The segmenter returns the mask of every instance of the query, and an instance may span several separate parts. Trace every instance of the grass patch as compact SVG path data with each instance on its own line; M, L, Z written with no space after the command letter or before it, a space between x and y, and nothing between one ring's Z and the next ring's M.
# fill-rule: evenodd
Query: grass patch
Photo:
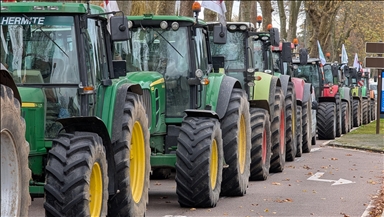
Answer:
M357 129L350 132L349 134L376 134L376 120L366 125L363 125L358 128ZM384 134L384 119L380 119L380 134Z

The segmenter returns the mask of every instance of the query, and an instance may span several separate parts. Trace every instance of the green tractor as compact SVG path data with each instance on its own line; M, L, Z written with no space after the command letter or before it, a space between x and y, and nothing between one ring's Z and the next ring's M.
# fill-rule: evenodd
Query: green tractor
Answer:
M362 125L363 105L362 97L363 95L363 91L362 86L364 85L359 86L359 81L361 81L362 74L361 73L357 71L357 69L353 67L349 67L349 71L346 75L345 85L350 87L351 88L352 100L351 115L352 113L352 126L354 127L358 127Z
M25 121L21 114L21 99L17 88L11 76L3 64L1 64L0 75L0 112L1 110L0 121L1 173L1 216L28 216L28 210L31 200L28 189L29 185L29 181L31 177L31 173L28 167L28 163L29 145L25 138L25 132L26 128ZM0 56L4 56L2 52Z
M16 2L1 4L1 62L5 64L17 86L22 102L22 113L26 123L25 136L30 145L29 164L32 174L30 181L29 193L33 197L44 197L45 216L143 216L147 209L150 170L150 152L148 122L142 101L142 88L126 78L125 61L113 60L113 42L127 40L129 36L127 19L123 16L114 16L107 20L105 10L95 5L76 3L37 2ZM25 180L30 177L18 177Z
M375 106L376 102L375 95L373 90L371 90L370 79L370 75L369 71L362 69L361 75L362 87L362 100L363 104L362 119L362 124L367 124L371 122L373 120L375 120Z
M220 195L227 196L243 196L246 192L249 178L250 156L251 149L249 107L246 94L241 87L241 83L235 79L224 74L211 72L212 68L207 25L202 21L192 17L153 15L148 14L141 16L128 16L131 37L128 41L115 43L115 49L119 57L126 61L128 78L142 87L145 107L149 120L152 178L167 178L173 168L176 173L176 190L180 207L215 207ZM198 9L195 13L197 18Z
M272 75L272 61L271 54L269 53L271 45L278 43L279 37L277 29L271 30L272 36L268 34L263 37L263 41L253 40L254 38L259 36L251 23L245 22L227 22L226 27L217 22L208 22L211 47L211 51L213 58L214 69L229 76L236 78L241 82L242 86L247 93L250 104L252 135L252 143L251 180L266 180L270 172L283 172L287 154L287 160L294 160L296 146L292 140L294 131L287 131L286 121L287 113L286 108L293 109L291 106L285 107L285 97L284 92L287 88L288 79L280 78ZM292 93L286 101L292 103ZM286 140L289 142L287 149L290 153L286 153ZM291 116L288 116L290 127L291 130ZM256 48L262 51L257 53ZM290 137L286 138L286 132Z

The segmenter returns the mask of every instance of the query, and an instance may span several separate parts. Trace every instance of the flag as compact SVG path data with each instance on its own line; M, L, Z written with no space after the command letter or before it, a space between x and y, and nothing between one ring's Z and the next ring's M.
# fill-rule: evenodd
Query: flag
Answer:
M359 70L360 66L360 64L358 60L358 56L356 52L355 55L353 66L355 68L358 70Z
M106 0L104 2L104 10L105 8L106 12L119 11L120 11L118 5L116 1L112 1ZM108 15L109 17L114 15Z
M319 57L322 65L325 65L326 61L326 59L325 58L319 42L320 41L317 41L318 47Z
M219 20L222 25L226 26L226 20L225 18L226 8L225 4L223 0L216 1L210 0L203 0L201 6L205 8L213 11L219 14L218 15Z
M342 50L341 63L344 64L348 64L348 56L346 52L344 44L342 46Z

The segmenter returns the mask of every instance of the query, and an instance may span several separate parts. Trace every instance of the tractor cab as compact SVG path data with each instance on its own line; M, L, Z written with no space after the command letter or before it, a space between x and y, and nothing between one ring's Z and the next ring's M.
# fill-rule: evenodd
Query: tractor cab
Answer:
M171 117L180 118L184 116L184 110L191 108L196 108L201 105L198 91L200 83L200 78L209 70L207 53L202 49L206 47L206 37L204 28L196 28L193 24L193 18L180 19L176 19L164 16L142 15L144 16L128 17L131 35L129 41L115 43L115 49L118 57L126 61L126 66L129 77L135 76L144 75L150 71L156 71L158 79L163 79L165 87L166 102L167 104L165 112L166 117L173 118ZM190 40L192 36L194 40Z
M302 79L307 83L311 83L314 88L315 92L316 100L317 100L321 93L324 82L322 71L322 69L320 66L320 59L316 58L307 58L303 62L303 60L304 59L296 57L292 59L293 69L293 73L294 77L300 78Z

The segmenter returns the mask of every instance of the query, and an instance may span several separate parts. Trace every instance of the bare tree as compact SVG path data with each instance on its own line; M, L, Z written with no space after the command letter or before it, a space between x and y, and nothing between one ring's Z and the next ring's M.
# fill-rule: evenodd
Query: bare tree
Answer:
M284 1L277 1L278 8L279 12L280 22L280 38L282 39L286 39L287 37L287 31L286 27L287 23L287 18L285 12L285 10Z
M267 29L268 24L272 24L272 14L273 10L271 5L271 1L270 0L268 1L259 1L260 6L261 8L263 19L263 24L262 22L263 30L266 31Z
M208 9L205 8L204 11L204 20L207 21L217 21L217 13Z
M249 1L241 0L240 3L239 19L241 19L238 21L246 22L250 22L251 7L252 3L253 2Z
M289 29L287 35L287 41L292 41L295 37L296 39L297 29L297 22L301 4L303 2L300 0L292 0L291 2L290 0L289 13Z
M158 1L157 3L156 14L159 15L175 15L175 1L173 0L171 1Z
M192 6L194 2L194 0L181 0L180 3L180 14L178 15L182 16L186 16L191 17L193 16Z
M226 16L226 21L232 21L233 4L233 0L227 0L225 1L226 11L227 9Z

